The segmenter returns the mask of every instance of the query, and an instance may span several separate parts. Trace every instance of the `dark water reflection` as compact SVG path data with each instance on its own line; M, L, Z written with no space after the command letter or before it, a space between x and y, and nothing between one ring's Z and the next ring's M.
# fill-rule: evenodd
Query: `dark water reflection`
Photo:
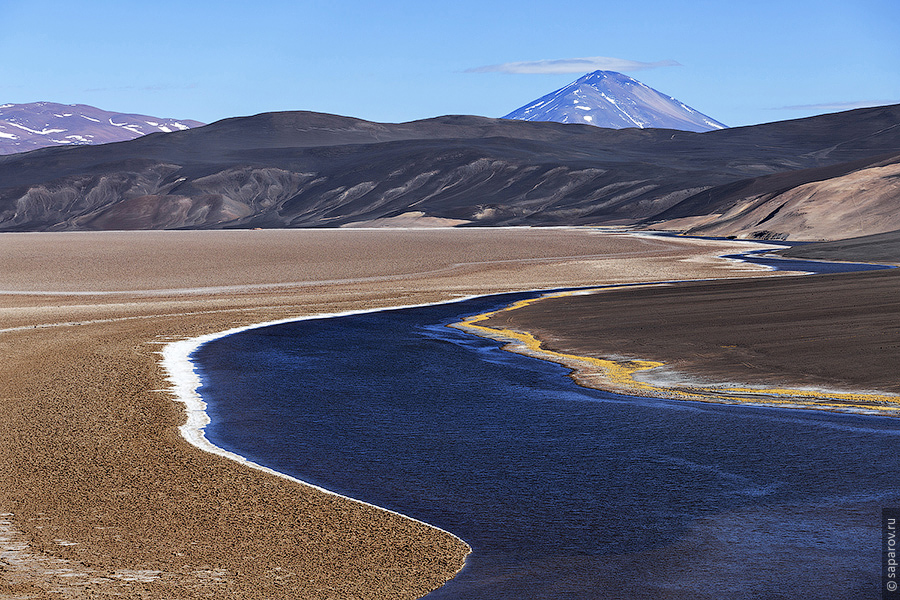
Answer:
M900 422L889 418L623 397L574 385L560 366L499 351L497 344L444 327L464 314L480 313L528 295L514 294L445 305L298 322L253 330L210 342L195 353L212 422L206 434L216 444L262 464L332 490L407 514L455 533L475 548L462 574L428 598L877 598L879 594L880 507L900 504L896 473L900 470Z

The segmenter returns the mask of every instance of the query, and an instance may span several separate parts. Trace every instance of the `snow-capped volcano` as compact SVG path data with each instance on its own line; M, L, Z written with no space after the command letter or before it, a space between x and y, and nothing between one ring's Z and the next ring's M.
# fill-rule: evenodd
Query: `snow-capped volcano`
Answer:
M532 121L547 121L588 124L608 128L666 128L697 132L702 132L727 128L723 124L668 96L632 78L617 72L599 70L585 75L569 85L544 96L510 113L502 118Z
M49 146L98 144L128 140L151 133L179 131L203 125L201 122L112 112L86 105L66 105L48 102L0 105L0 155L17 153Z

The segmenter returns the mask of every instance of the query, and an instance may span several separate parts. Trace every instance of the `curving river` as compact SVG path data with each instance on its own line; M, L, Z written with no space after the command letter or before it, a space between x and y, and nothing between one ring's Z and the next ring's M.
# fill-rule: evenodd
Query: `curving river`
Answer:
M259 328L207 342L191 355L204 382L200 390L212 421L205 434L215 444L258 463L331 490L406 514L455 533L474 547L463 571L428 599L637 598L878 598L880 581L880 508L900 505L900 421L885 417L626 397L574 385L563 366L502 351L497 343L445 327L467 315L485 312L536 294L524 293L477 298L463 302L302 321ZM820 262L791 266L808 270Z

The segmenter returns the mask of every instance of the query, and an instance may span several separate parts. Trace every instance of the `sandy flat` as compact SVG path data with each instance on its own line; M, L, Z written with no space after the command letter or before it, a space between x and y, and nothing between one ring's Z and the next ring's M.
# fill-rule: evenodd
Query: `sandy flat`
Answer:
M254 231L0 234L0 461L0 598L88 598L117 594L134 598L415 598L438 586L460 568L468 548L456 538L411 520L253 470L190 446L177 432L186 416L170 390L158 353L165 343L249 324L308 314L439 301L477 293L622 282L758 276L761 271L713 257L749 246L743 243L686 241L579 229Z
M645 360L657 366L638 373L634 393L703 399L733 397L737 401L754 401L831 410L871 410L897 415L900 407L900 269L840 274L730 281L687 282L670 285L602 290L592 294L545 299L496 315L481 323L489 327L528 332L542 342L541 349L569 356L613 359L622 365ZM587 385L604 387L603 363L594 374L588 365L576 378Z

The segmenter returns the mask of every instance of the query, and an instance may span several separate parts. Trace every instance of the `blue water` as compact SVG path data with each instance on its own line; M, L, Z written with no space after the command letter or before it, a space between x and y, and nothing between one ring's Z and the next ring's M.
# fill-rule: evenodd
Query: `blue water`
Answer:
M458 303L297 322L251 330L210 342L194 352L212 422L206 434L213 443L300 479L418 518L459 535L474 548L464 571L428 599L630 598L879 598L880 507L900 505L900 421L879 417L624 397L575 385L561 366L500 351L497 344L444 326L466 315L481 313L534 294L506 294Z
M744 254L726 255L725 258L739 259L769 267L775 270L796 271L806 271L819 274L832 274L861 271L890 269L894 266L862 263L840 262L810 261L801 259L779 258L768 256L769 250L762 250Z

